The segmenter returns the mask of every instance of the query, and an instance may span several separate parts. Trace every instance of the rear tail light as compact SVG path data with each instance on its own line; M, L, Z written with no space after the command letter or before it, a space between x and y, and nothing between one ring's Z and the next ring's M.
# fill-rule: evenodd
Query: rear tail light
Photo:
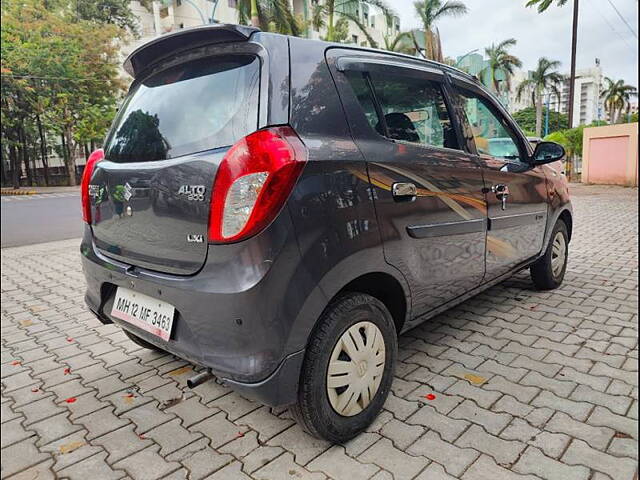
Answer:
M91 224L91 213L89 191L89 184L96 164L104 158L104 153L102 149L97 149L88 158L84 169L81 181L81 190L82 212L84 222Z
M291 192L307 160L307 149L291 127L274 127L255 132L239 141L227 152L218 169L212 192L209 225L209 241L219 243L235 242L256 234L269 224L276 216Z

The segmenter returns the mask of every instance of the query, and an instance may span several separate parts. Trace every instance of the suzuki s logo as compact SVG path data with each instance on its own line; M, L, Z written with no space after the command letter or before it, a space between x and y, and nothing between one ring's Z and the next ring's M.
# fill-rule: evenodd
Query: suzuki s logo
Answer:
M187 237L187 242L192 243L203 243L204 241L204 236L200 234L188 234Z
M178 195L182 195L186 196L188 201L204 201L206 189L205 185L182 185L178 191Z

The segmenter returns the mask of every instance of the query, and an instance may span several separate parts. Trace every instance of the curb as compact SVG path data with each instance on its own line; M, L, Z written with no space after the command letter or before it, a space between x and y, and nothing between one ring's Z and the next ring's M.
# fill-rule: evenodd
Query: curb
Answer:
M0 189L0 195L4 196L5 195L33 195L37 193L36 191L30 190L22 190L4 189Z

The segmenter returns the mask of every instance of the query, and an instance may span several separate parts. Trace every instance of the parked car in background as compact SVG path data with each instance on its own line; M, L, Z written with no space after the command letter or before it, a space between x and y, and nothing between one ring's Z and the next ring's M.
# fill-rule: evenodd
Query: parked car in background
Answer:
M260 32L250 27L211 25L161 36L133 52L124 65L135 79L107 137L104 150L90 156L82 183L83 214L86 225L80 252L87 283L86 303L103 323L116 323L140 346L170 352L203 368L189 383L192 387L214 375L247 397L272 406L290 406L294 416L310 434L336 442L346 441L365 429L380 412L392 384L399 334L528 267L536 287L549 290L563 283L573 222L566 181L545 166L565 155L561 146L541 141L535 150L500 104L474 78L448 66L393 53Z

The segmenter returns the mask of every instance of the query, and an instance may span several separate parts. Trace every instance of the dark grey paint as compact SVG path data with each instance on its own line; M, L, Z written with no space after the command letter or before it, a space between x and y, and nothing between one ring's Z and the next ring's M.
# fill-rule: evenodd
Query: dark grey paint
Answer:
M144 239L121 244L119 253L108 250L119 242L114 230L86 227L81 249L87 285L86 302L103 322L115 321L150 342L209 369L245 395L272 405L288 405L296 400L299 373L309 335L329 301L350 283L374 274L387 290L398 292L394 301L405 306L402 318L395 318L399 330L406 330L527 266L537 258L556 219L572 215L565 178L551 175L549 166L506 172L475 155L472 138L462 122L455 124L464 151L421 147L384 140L363 123L362 114L336 68L331 72L333 55L376 59L378 65L387 68L399 63L419 74L439 75L446 83L448 74L467 78L449 68L400 55L334 46L320 42L256 32L248 40L202 48L209 52L219 49L259 50L263 64L259 127L289 122L309 149L309 160L284 209L263 232L245 241L228 245L178 246L178 218L192 219L192 227L205 232L207 200L201 207L167 196L167 205L154 214L152 200L142 200L138 223L131 229ZM203 153L201 157L138 169L102 164L95 176L137 179L152 197L177 182L178 172L186 180L211 185L223 150ZM177 314L169 343L109 316L116 286L131 288L175 305ZM496 201L485 191L489 182L500 180L521 193L509 214L524 214L523 221L539 211L547 211L546 223L509 225L507 217L492 209ZM485 239L490 234L502 235L507 241L521 244L529 233L537 244L518 263L498 264L485 257ZM414 202L396 202L389 193L391 183L413 181L422 189ZM152 234L144 229L160 224L158 235L166 242L176 241L171 260L162 259L154 250ZM175 48L182 53L171 61L192 55L169 36L157 41L167 55ZM108 212L99 223L113 221L112 212ZM152 58L144 68L154 68ZM445 198L456 199L458 208Z

